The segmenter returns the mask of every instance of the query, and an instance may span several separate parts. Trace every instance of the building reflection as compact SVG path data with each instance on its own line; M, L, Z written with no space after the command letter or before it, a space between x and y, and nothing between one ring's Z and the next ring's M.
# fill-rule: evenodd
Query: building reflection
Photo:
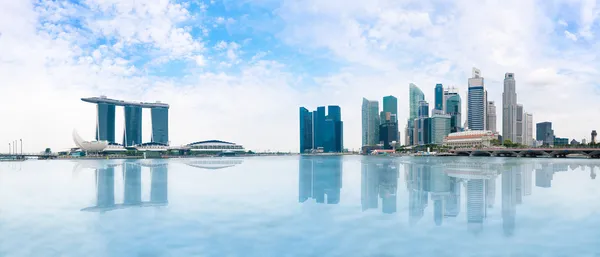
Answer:
M317 203L336 204L340 203L340 194L342 186L342 156L301 156L299 162L299 202L303 203L310 199L314 199Z
M99 163L94 167L95 171L96 193L96 205L82 209L82 211L97 212L103 212L132 207L165 206L168 204L168 162L161 160L155 160L145 161L127 161L120 164L105 164ZM124 193L122 203L116 203L115 196L115 172L120 165L122 169ZM142 201L142 167L146 167L150 168L150 197L149 201Z
M383 159L385 160L375 159L369 160L370 158L365 157L363 161L361 161L361 205L363 211L370 209L378 209L379 201L381 197L381 208L383 213L395 213L397 209L397 197L396 199L399 172L398 169L398 164L390 159Z
M224 169L229 168L243 163L244 159L240 158L224 157L213 157L209 158L205 158L186 160L183 162L188 166L201 169L206 169L211 170Z

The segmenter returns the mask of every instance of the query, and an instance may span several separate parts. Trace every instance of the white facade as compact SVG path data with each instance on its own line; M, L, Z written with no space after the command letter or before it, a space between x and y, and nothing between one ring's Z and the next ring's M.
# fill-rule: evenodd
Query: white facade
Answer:
M444 145L455 148L472 148L491 147L491 142L493 139L497 139L497 135L490 131L465 131L463 132L458 132L449 134L444 140Z
M374 101L363 98L362 105L362 146L373 146L379 143L379 128L380 120L379 105L378 101Z
M530 113L525 113L523 117L523 140L522 144L528 146L533 146L533 123L532 114Z
M505 73L502 108L503 112L502 115L503 119L502 124L502 134L504 140L509 140L513 142L521 142L517 140L517 103L516 84L515 79L513 73Z
M496 111L496 107L494 101L488 101L487 105L487 109L486 120L487 118L486 125L486 130L492 131L493 132L497 132L496 122L497 120Z

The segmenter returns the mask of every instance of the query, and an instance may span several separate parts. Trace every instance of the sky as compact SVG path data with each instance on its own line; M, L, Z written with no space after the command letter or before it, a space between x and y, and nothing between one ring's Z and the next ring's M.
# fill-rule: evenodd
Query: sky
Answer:
M506 72L515 72L518 100L533 117L534 122L552 121L556 136L589 140L591 129L598 129L600 63L599 58L600 2L592 0L481 0L327 0L192 0L188 1L150 0L74 0L60 1L0 0L0 143L6 145L0 151L6 152L10 141L23 139L24 152L37 152L49 147L56 151L74 147L71 133L75 128L84 139L93 140L96 120L95 105L80 101L82 97L105 95L110 98L147 102L162 101L170 104L170 140L172 146L213 139L235 142L255 151L299 151L299 107L304 106L311 110L319 106L340 105L344 124L344 148L359 149L361 141L361 103L363 97L381 102L384 96L391 95L398 97L399 126L403 135L408 115L408 85L413 82L423 90L427 101L433 102L435 83L458 88L463 100L463 123L466 116L467 81L474 66L481 70L490 101L495 101L497 108L497 128L501 130L503 77ZM124 120L122 109L117 109L117 141L121 141ZM150 141L150 115L146 110L143 125L144 141Z

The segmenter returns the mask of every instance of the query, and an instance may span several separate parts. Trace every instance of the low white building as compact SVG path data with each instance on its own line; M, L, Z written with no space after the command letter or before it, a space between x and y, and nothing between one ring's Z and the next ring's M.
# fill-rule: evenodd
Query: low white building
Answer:
M448 136L444 138L444 145L455 148L483 148L492 146L491 140L498 139L498 135L490 131L464 131L462 132L457 132L449 134Z

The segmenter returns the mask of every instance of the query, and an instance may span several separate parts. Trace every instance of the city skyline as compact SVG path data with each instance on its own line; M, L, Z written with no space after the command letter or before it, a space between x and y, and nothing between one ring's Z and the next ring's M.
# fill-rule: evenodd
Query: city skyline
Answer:
M356 104L362 97L381 100L381 96L393 95L398 98L398 117L400 130L404 131L408 117L408 84L415 83L426 93L425 100L435 106L434 85L457 86L464 106L467 102L467 82L473 66L482 70L489 101L495 101L499 120L504 73L509 72L517 75L519 100L525 112L533 114L534 121L552 121L557 135L579 140L590 137L590 131L598 128L594 110L599 109L597 85L600 64L593 54L600 22L591 3L560 0L555 3L477 2L478 12L456 12L476 3L468 0L450 2L443 6L427 1L415 4L387 1L374 3L352 0L347 4L341 4L316 1L306 5L297 5L287 1L260 1L248 5L233 1L124 1L114 5L105 1L91 0L77 3L70 1L5 1L0 4L1 86L0 106L4 120L0 141L7 143L22 137L25 151L43 151L47 146L57 151L73 147L70 131L77 128L83 138L95 139L95 106L80 103L79 97L105 95L113 98L146 101L160 100L171 104L169 138L174 146L200 140L220 139L239 143L258 151L297 151L299 138L286 136L298 128L297 108L337 104L344 110L346 148L357 149L361 146L360 106ZM143 109L142 139L151 138L150 113ZM117 119L115 140L121 143L124 119ZM467 117L467 107L461 109L463 123ZM122 110L116 110L116 117L122 117Z

